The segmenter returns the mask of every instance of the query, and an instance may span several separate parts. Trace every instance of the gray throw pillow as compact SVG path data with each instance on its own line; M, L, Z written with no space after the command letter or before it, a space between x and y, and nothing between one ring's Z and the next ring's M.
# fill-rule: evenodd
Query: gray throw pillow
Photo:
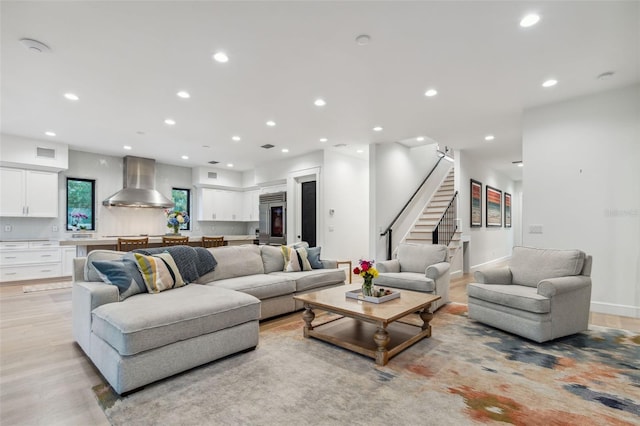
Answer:
M128 259L121 260L101 261L92 261L93 266L102 280L106 283L117 286L121 301L133 295L145 292L148 292L138 268L134 262Z
M325 268L320 258L321 247L311 247L313 248L308 248L306 249L307 253L307 257L310 264L313 269L321 269Z

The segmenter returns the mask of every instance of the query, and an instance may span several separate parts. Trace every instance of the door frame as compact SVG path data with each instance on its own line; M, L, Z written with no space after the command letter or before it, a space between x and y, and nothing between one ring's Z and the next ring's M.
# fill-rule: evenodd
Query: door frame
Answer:
M314 167L312 168L289 172L287 180L287 185L288 193L293 196L287 198L287 227L293 231L287 235L287 243L291 244L298 241L297 235L301 235L302 229L302 210L301 206L302 200L302 183L316 180L316 245L321 246L323 242L323 234L321 233L323 220L321 213L322 209L322 202L321 167Z

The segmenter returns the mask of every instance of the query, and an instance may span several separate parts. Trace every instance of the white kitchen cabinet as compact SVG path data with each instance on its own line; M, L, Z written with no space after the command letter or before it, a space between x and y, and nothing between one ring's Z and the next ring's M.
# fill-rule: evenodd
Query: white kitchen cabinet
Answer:
M3 242L0 246L0 282L34 279L49 278L53 278L63 276L62 259L62 252L57 242L43 241L24 242Z
M243 207L242 220L247 221L259 221L259 197L260 189L253 190L247 191L243 193Z
M241 192L207 188L201 188L199 191L199 204L197 219L204 221L237 221L242 220L242 194Z
M62 261L62 276L72 276L73 272L73 260L76 256L76 246L67 246L61 247Z
M0 171L0 216L19 217L58 217L58 174L53 172L7 168L2 167Z

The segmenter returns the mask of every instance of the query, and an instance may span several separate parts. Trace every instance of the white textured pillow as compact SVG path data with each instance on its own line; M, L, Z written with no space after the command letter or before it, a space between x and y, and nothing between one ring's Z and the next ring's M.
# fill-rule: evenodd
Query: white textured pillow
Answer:
M289 247L285 246L281 246L282 253L284 258L284 271L287 272L308 271L312 270L311 266L308 260L306 249L301 247L296 249Z

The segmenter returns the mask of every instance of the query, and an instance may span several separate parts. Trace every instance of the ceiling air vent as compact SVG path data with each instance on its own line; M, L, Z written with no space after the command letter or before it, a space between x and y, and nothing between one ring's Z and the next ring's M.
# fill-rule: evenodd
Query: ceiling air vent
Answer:
M274 145L270 144L264 144L266 145L262 145L261 148L268 149L270 149L274 147Z
M209 161L208 163L214 165L219 163L218 161L212 160L213 161Z
M208 172L208 179L217 179L217 172Z
M55 149L50 148L46 148L38 147L37 146L36 157L42 158L46 158L55 159L55 153L56 153Z

